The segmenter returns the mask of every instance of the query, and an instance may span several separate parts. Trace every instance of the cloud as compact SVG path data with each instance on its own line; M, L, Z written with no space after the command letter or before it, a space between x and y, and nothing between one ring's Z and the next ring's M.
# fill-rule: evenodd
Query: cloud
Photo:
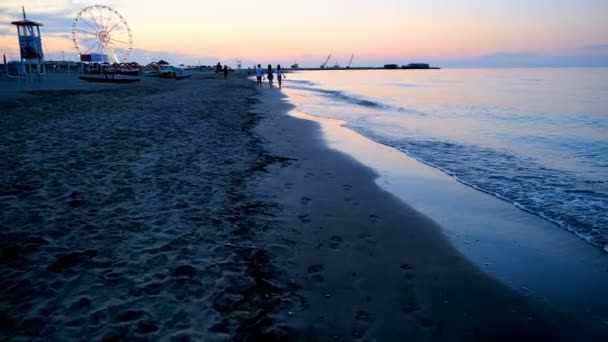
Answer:
M604 53L608 53L608 44L596 44L592 45L587 45L582 47L582 49L589 52Z
M535 54L530 52L496 52L488 55L482 56L482 59L491 60L527 60L539 57Z
M22 14L22 6L25 8L26 14L40 12L53 12L58 10L62 10L68 8L72 6L72 0L30 0L26 2L19 0L3 0L0 8L3 13L8 13L12 15L17 14L20 18Z
M70 34L72 26L73 18L58 16L46 15L36 19L36 21L40 22L44 25L41 29L42 34L51 33Z
M570 54L566 54L558 56L550 56L529 52L497 52L481 56L468 58L432 58L426 61L434 65L445 67L484 68L519 68L542 67L603 67L608 66L608 60L604 55L596 53Z
M37 2L46 3L46 1L38 1L34 0L33 2L26 5L25 8L27 19L37 21L41 21L40 17L51 15L55 16L58 15L66 15L74 11L73 6L69 6L64 3L67 1L48 1L48 4L39 5ZM0 6L0 19L11 21L22 19L22 1L3 0L3 2Z
M489 66L495 66L499 67L506 66L535 66L543 58L535 53L529 52L496 52L491 54L485 55L477 59L479 62Z
M45 33L70 33L73 20L77 12L75 12L73 8L67 8L60 6L53 6L43 12L30 11L26 8L26 14L28 19L44 24L41 30L43 37ZM4 3L0 5L0 22L4 22L9 23L13 21L22 19L22 15L21 8L14 5ZM0 35L11 34L11 30L7 31L1 30Z
M71 13L74 15L83 8L93 5L106 5L111 6L120 4L122 0L29 0L25 1L21 0L3 0L0 4L0 13L10 15L13 21L22 17L22 5L25 9L28 19L37 20L34 18L41 14L51 13L55 14L60 13Z
M450 61L453 63L460 64L465 66L480 67L536 67L543 66L543 57L531 52L510 52L500 51L474 58Z

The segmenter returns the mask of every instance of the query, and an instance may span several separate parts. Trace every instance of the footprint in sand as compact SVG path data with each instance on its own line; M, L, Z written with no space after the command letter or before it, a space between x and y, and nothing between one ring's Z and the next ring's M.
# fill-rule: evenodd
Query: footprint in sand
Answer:
M433 322L430 318L423 316L419 315L415 315L420 325L425 328L430 328L433 326Z
M306 214L301 214L297 216L302 223L306 224L311 222L312 220L309 218L307 217L310 215Z
M309 266L307 270L308 273L311 274L311 280L316 283L319 283L324 282L324 276L321 274L324 269L323 265L318 264L314 264L314 265Z
M414 269L412 265L407 263L403 263L400 267L404 275L404 279L408 280L408 281L414 278Z
M356 314L355 319L355 320L359 321L368 322L373 322L373 318L371 314L368 312L364 311L360 311Z
M364 232L360 234L357 236L361 239L366 239L371 237L371 234L368 232Z
M366 232L359 234L358 237L363 240L367 243L371 245L375 245L377 242L376 240L372 238L372 236L369 232Z
M369 329L370 325L373 323L374 319L372 315L368 312L361 310L355 315L355 321L352 326L351 332L353 337L359 339L365 336L365 335Z
M422 313L422 309L415 300L411 300L406 304L402 305L402 312L406 315L410 316L416 320L421 327L425 328L430 328L434 325L433 321Z
M374 214L370 214L369 217L370 221L372 224L376 224L380 221L380 217L379 216Z
M330 242L329 246L333 249L337 249L343 241L344 241L342 237L335 235L330 238Z
M302 198L301 196L300 203L303 205L308 205L306 204L310 203L311 199L305 196L303 196Z
M344 190L347 191L351 191L352 189L352 185L348 184L344 184L343 187Z
M413 300L411 300L407 303L402 305L402 312L408 315L418 311L421 309L417 302Z
M411 298L407 303L401 305L401 310L405 315L410 316L416 320L417 320L420 325L424 328L431 328L433 325L433 321L425 315L423 314L422 309L415 299ZM401 269L404 269L404 265L406 270L411 270L411 265L407 264L403 264Z
M324 270L324 267L322 265L318 264L314 264L310 266L309 266L307 270L308 273L316 273L320 272Z

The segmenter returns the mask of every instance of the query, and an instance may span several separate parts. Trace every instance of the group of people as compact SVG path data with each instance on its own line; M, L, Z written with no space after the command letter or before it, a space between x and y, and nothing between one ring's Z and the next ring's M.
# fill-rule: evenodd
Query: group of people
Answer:
M272 65L268 64L267 70L263 69L259 63L255 69L255 72L258 86L262 86L262 81L265 75L270 87L273 87L274 78L276 77L278 84L279 88L282 88L282 80L286 77L281 67L281 65L277 65L276 69L273 70ZM225 79L227 78L229 70L227 65L222 66L220 62L218 62L215 68L216 75L223 73Z
M216 66L216 71L215 69L216 74L218 73L222 73L222 71L225 79L226 79L228 75L229 70L227 65L222 66L220 62L218 62Z
M260 64L258 64L255 71L257 80L257 85L261 87L262 85L262 81L265 75L268 81L270 87L273 87L273 83L275 75L276 75L277 80L279 88L283 87L282 86L282 78L286 78L284 73L279 64L274 71L270 63L265 71Z

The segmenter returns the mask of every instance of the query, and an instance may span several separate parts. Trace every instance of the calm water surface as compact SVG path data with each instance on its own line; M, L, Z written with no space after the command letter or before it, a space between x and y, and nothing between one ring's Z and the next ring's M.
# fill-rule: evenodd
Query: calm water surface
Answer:
M347 127L373 140L392 147L441 170L470 186L510 202L522 209L537 214L577 234L589 242L608 251L608 68L592 69L501 69L314 71L290 73L284 84L285 92L301 112L315 116L345 120Z

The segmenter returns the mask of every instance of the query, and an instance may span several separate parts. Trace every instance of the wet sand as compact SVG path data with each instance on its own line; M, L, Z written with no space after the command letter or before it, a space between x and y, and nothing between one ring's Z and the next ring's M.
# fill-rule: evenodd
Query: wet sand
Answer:
M401 200L439 224L442 232L454 247L479 269L521 294L541 301L584 322L590 329L596 328L608 337L608 294L604 289L608 288L608 258L604 251L593 247L570 232L535 215L525 212L509 203L464 185L453 178L390 147L376 143L342 126L345 122L315 117L293 110L289 115L320 123L324 141L332 148L347 154L365 165L369 165L377 174L376 183Z
M308 332L305 340L353 340L399 341L404 340L505 340L551 340L602 339L607 330L602 327L593 327L575 317L568 317L536 299L519 294L483 273L452 247L436 224L380 188L374 181L379 176L347 155L327 148L318 123L285 115L273 115L262 120L258 130L265 139L267 148L275 154L292 157L289 166L275 169L259 186L274 200L282 204L282 225L291 227L290 238L291 247L282 259L295 273L309 307L300 313L303 318L293 323L295 330ZM276 106L281 96L266 89L262 97L262 112L284 112L290 109L286 103Z
M190 79L179 81L150 78L133 85L89 87L67 79L68 90L42 86L24 95L4 97L0 133L0 261L2 269L0 276L0 340L47 340L276 341L528 340L566 340L594 338L576 319L514 292L479 271L450 246L436 224L375 185L376 174L349 157L325 147L317 124L286 116L288 108L277 89L256 89L252 81L232 75L227 81L212 74L196 74Z

